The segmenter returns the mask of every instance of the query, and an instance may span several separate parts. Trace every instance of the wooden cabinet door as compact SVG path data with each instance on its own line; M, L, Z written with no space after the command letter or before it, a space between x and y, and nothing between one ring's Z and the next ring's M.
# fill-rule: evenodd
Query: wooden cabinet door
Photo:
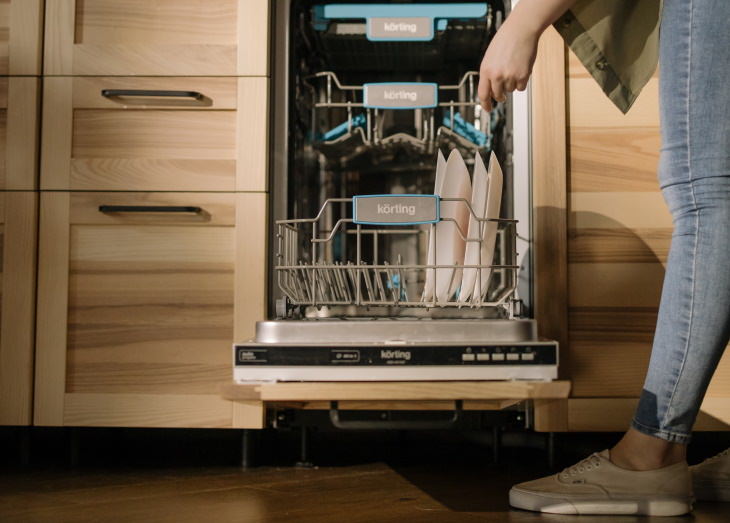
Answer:
M44 67L47 75L150 75L217 76L268 75L269 0L46 0L45 58Z
M0 312L0 425L27 425L31 423L33 383L35 291L36 272L37 192L0 192Z
M37 187L38 125L39 90L39 79L32 77L0 77L0 190L32 190Z
M44 101L41 176L41 189L71 190L204 191L266 191L268 79L263 77L242 78L116 77L46 77L44 84ZM165 96L156 96L149 91L164 91Z
M41 27L43 0L0 0L0 76L9 75L40 75L41 53Z
M232 424L232 405L220 399L217 388L232 378L232 342L253 336L255 322L265 314L266 195L262 193L42 193L41 200L37 337L35 423L41 425L226 427Z

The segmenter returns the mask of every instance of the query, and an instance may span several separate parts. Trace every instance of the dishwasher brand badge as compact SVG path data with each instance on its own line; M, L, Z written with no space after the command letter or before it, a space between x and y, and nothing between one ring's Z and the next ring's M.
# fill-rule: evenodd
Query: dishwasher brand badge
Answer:
M353 219L355 223L380 225L401 225L431 223L439 222L439 201L436 195L369 195L367 196L354 196L353 201Z
M364 93L364 106L369 108L398 109L430 108L438 106L438 88L437 84L431 83L371 83L363 85Z
M431 18L423 17L414 17L388 18L374 17L367 20L367 39L375 41L425 41L432 40L434 36L434 23Z
M387 364L403 364L411 360L412 355L411 351L407 350L397 349L382 349L380 352L380 358Z

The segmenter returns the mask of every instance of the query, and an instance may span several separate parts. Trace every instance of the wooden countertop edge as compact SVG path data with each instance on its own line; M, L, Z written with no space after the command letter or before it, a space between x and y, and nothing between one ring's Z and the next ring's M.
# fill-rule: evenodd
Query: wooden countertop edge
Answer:
M445 400L558 399L568 398L572 382L565 380L548 382L538 381L450 381L410 382L286 382L243 384L228 383L221 386L220 393L224 399L235 401L351 401L392 400L396 401Z

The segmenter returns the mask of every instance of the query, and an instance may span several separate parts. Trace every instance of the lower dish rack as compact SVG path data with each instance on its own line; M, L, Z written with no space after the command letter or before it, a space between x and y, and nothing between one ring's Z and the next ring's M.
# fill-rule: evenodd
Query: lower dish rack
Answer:
M276 280L286 302L279 307L281 316L289 316L295 308L304 316L436 317L515 318L519 312L519 301L515 296L517 284L516 221L509 219L490 219L476 216L468 200L454 198L440 198L430 195L383 195L362 197L328 199L314 218L277 220ZM457 234L465 244L475 243L480 256L476 263L435 264L440 241L434 241L432 260L426 259L430 238L437 238L439 222L452 222L451 233ZM491 222L498 228L493 260L481 260L483 238L467 238L467 232L452 218L439 218L438 206L443 202L453 202L468 209L470 216L484 226ZM424 298L423 290L429 279L436 285L441 278L449 278L449 287L457 289L464 271L475 271L478 288L487 290L482 293L476 293L467 301L458 301L455 291L448 299ZM362 198L368 198L368 209L389 208L420 212L426 201L433 200L436 208L432 215L413 218L396 213L385 219L370 215L356 215Z

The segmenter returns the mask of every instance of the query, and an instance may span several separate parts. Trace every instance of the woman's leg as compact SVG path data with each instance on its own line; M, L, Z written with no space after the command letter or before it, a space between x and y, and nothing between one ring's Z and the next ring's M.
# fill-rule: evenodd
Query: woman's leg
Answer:
M660 185L674 220L674 231L667 267L651 359L644 387L632 426L635 431L664 440L656 443L656 453L677 454L667 442L686 445L710 380L727 344L730 333L730 33L727 24L730 19L730 3L726 0L665 0L660 43L660 102L662 142L659 173ZM617 460L630 455L643 440L638 434L630 434L612 453ZM653 458L650 445L634 458Z

